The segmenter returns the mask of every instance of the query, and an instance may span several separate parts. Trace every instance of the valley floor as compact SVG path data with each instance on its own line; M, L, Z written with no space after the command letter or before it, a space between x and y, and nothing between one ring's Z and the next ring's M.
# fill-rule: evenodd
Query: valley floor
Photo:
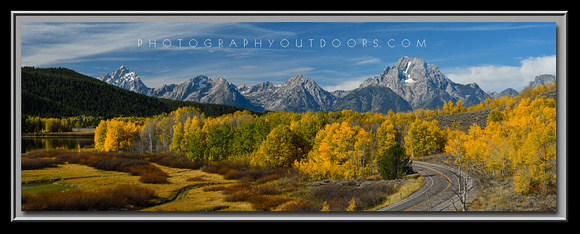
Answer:
M375 177L352 180L336 180L308 181L295 170L291 169L261 170L242 168L238 165L229 163L210 163L200 169L173 168L155 163L150 163L166 173L169 183L152 184L140 182L140 176L125 172L102 170L86 165L65 162L55 166L38 169L22 170L21 176L23 199L22 209L26 210L32 207L43 207L31 204L35 199L54 193L72 194L76 192L85 193L96 193L134 186L154 191L155 197L145 204L112 208L108 209L121 210L166 211L320 211L326 206L331 211L346 211L351 201L355 201L353 210L374 210L396 202L411 194L423 184L423 178L417 175L396 180L381 180ZM60 150L52 152L53 158L68 154L74 154L73 150ZM100 152L99 156L108 155Z
M162 156L153 157L148 155L97 153L78 153L73 150L61 150L38 151L44 161L49 157L60 158L75 155L86 157L77 163L62 162L57 165L36 169L22 170L21 176L22 188L22 210L29 210L33 207L43 207L43 204L33 204L35 199L44 199L51 194L96 193L118 189L138 187L154 192L153 198L147 198L148 202L104 209L155 211L320 211L324 209L331 211L368 211L382 209L408 197L428 183L427 178L432 176L424 173L411 175L395 180L382 180L375 176L350 180L330 180L310 181L294 169L274 169L266 170L244 167L238 164L229 162L208 162L199 169L176 168L152 162L149 163L167 175L167 183L143 183L141 176L133 173L109 170L102 170L86 165L81 165L83 160L116 156L115 160L124 157L128 159L158 160ZM501 178L483 174L474 174L473 177L477 192L467 205L468 211L555 211L557 202L556 193L522 195L514 192L513 177ZM442 165L448 164L451 157L447 154L440 154L422 158L422 161ZM32 155L23 154L23 159L36 160ZM90 208L90 204L83 204L89 210L102 210Z

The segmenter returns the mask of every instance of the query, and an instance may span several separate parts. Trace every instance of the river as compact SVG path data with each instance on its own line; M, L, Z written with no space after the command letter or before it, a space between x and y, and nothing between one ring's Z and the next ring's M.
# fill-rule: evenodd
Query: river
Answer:
M25 153L33 150L44 149L51 149L60 148L71 149L76 148L79 144L81 148L94 145L94 137L21 137L21 153Z

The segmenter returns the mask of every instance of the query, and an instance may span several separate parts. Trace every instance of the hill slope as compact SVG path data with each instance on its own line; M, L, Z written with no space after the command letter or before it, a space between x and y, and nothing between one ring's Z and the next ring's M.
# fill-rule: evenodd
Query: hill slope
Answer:
M479 110L469 111L465 112L448 114L440 116L434 116L433 119L438 121L441 128L452 127L454 123L458 123L460 128L466 132L473 124L478 124L481 128L485 128L487 125L487 119L489 115L493 109L497 109L501 111L505 110L508 106L499 106L497 107L490 108ZM551 90L537 95L542 96L553 99L557 101L557 94L556 90ZM534 97L530 97L535 100L535 95ZM514 106L517 102L513 104Z
M393 110L395 112L404 112L411 111L412 107L402 98L392 91L390 88L382 86L377 86L373 85L355 89L348 94L338 99L331 108L332 111L340 111L344 109L347 109L359 112L363 112L382 113L387 114L389 110Z
M23 115L29 115L45 117L53 117L85 115L109 117L118 116L150 116L172 111L183 106L193 106L198 108L208 116L216 116L241 110L245 110L244 108L225 105L178 101L155 98L110 85L106 83L65 68L44 68L22 67L22 107L21 111Z

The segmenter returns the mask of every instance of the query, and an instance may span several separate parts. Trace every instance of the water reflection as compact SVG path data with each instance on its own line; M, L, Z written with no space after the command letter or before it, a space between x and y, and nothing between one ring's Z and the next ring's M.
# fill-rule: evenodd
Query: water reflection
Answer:
M47 149L64 148L69 149L76 148L79 144L81 148L94 145L94 138L90 137L29 137L23 137L21 143L21 153L25 153L34 150L43 149Z

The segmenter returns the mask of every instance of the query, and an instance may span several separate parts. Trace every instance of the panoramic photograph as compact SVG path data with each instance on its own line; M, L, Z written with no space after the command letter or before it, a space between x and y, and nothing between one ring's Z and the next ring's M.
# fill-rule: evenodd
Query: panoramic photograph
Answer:
M222 212L250 211L269 212L386 212L472 212L487 211L556 212L558 207L557 164L557 28L555 22L255 22L251 21L213 22L73 22L61 21L20 22L19 67L20 96L18 165L20 169L18 206L23 212L50 211L106 211L153 212L157 211Z

